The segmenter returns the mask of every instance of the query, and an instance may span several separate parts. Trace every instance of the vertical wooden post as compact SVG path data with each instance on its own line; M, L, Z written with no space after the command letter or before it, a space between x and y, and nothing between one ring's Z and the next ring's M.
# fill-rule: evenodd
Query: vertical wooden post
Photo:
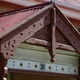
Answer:
M51 48L52 52L51 50L51 60L49 61L54 62L55 61L55 57L56 49L56 40L55 36L56 24L56 10L54 6L54 3L52 8L51 15L51 20L52 26L51 24L52 28L52 35L51 46L52 44Z
M6 76L7 77L8 70L6 66L7 62L8 61L4 59L1 54L2 54L1 52L0 57L0 80L7 80Z

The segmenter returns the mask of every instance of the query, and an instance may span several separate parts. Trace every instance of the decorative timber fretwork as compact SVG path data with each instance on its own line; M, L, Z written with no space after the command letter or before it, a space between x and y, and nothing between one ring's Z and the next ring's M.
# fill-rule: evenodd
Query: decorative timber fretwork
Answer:
M2 26L1 25L0 32L0 72L0 80L6 80L6 75L5 75L7 72L8 71L6 67L7 61L12 55L14 55L16 48L23 42L32 43L36 45L36 44L41 46L45 46L49 51L49 53L51 57L50 61L53 62L55 61L55 56L56 48L67 49L67 50L78 51L79 54L80 52L80 36L78 32L76 30L71 24L68 20L60 11L56 5L50 2L51 3L47 3L30 7L16 11L11 12L2 14L0 16L0 21L6 19L10 18L10 19L12 22L9 26L9 22L7 25L8 19L5 23L7 24ZM20 18L20 20L16 18L18 15L22 15L18 18ZM28 16L22 17L25 15L29 15L29 18ZM15 18L14 20L13 22L13 18ZM60 32L60 37L59 35ZM12 24L14 25L11 25Z
M8 34L2 38L1 43L1 53L3 53L5 59L9 59L10 56L14 54L15 49L19 46L19 44L30 38L32 35L33 37L33 33L34 34L45 26L49 24L50 24L50 17L47 15L50 15L50 6L46 6L48 7L45 7L39 11L39 12L34 15L33 14L30 18L29 16L29 19L26 20L19 25L22 27L17 26L17 28L16 29L12 31ZM49 19L45 20L45 18L46 17Z
M39 11L33 15L23 21L19 24L13 28L11 29L12 28L8 29L11 31L5 31L5 29L3 30L2 31L0 35L0 39L1 37L0 42L0 51L2 59L0 60L4 63L0 65L2 70L1 71L1 77L0 75L1 79L0 80L5 80L6 78L5 77L7 76L2 76L6 73L4 72L5 64L4 66L5 61L6 61L11 57L9 56L13 55L16 49L20 44L21 43L28 39L32 36L38 31L44 27L45 26L50 24L50 19L49 14L50 16L51 6L53 5L49 5L45 7L44 7ZM47 21L46 19L47 17ZM33 7L32 8L33 10ZM2 19L2 16L1 17Z
M56 37L55 35L56 39L56 42L58 43L67 44L65 45L70 45L70 43L61 32L57 29L56 30Z

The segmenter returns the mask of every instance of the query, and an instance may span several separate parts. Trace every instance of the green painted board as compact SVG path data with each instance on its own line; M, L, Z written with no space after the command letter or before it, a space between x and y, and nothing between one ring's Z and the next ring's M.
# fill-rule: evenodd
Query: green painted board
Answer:
M48 50L46 48L32 45L26 44L21 44L19 47L19 49L18 47L14 55L15 56L10 57L16 59L20 59L34 61L46 62L51 63L50 60L50 56ZM79 58L79 54L78 53L69 51L57 49L56 52L56 54L55 59L56 59L54 63L68 65L78 66L79 64L78 60Z
M44 47L38 46L27 44L22 43L19 47L19 48L24 49L32 50L44 52L48 52L48 49ZM79 58L80 55L76 52L74 52L66 50L57 49L56 52L57 54L61 54L74 56L78 56Z

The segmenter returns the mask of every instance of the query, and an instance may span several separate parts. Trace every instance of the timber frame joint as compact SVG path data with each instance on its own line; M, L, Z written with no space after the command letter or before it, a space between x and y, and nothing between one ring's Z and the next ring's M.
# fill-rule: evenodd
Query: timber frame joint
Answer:
M24 26L22 30L22 27L21 29L19 28L19 32L17 32L18 28L17 30L15 30L8 35L3 37L3 39L1 41L1 53L2 53L4 58L7 59L9 59L11 55L13 55L15 51L15 50L18 46L18 45L28 39L33 35L40 29L49 24L50 24L50 20L48 16L50 15L50 7L53 5L51 4L50 6L44 7L39 13L35 13L37 14L33 16L26 22L27 25L28 23L30 27L27 26L28 27L27 29L25 28L26 26L22 25ZM55 42L54 43L53 40L55 41L55 37L54 34L55 34L54 28L52 31L52 36L54 36L54 38L54 39L51 40L52 42L51 41L52 45L51 43L52 47L53 48ZM55 52L56 51L51 49L51 54L50 52L51 58L51 60L54 58ZM52 29L54 25L55 26L54 24L56 24L55 20L56 21L55 19L52 23ZM19 40L17 39L22 38L24 39ZM37 17L40 17L40 16L42 17L37 19ZM48 19L47 20L45 19L47 16ZM39 28L35 28L39 26L40 26ZM25 35L25 30L27 32ZM14 34L12 33L16 33L17 34L12 35ZM45 15L46 10L47 12ZM54 9L55 8L51 9L54 10ZM32 20L35 19L35 21ZM53 62L55 60L51 61ZM52 12L51 15L53 14ZM34 32L33 30L34 28ZM13 35L14 37L12 37ZM7 36L7 40L6 38ZM55 14L55 11L54 12ZM52 18L51 19L52 21ZM35 22L36 21L38 22ZM38 25L39 24L41 25Z
M74 28L73 24L72 26L71 24L65 16L60 12L58 8L55 4L50 2L51 3L47 3L40 5L29 7L28 8L17 11L11 12L1 15L0 14L1 19L2 17L6 17L11 15L15 15L21 12L21 13L31 11L38 11L33 15L32 15L23 21L19 24L18 23L18 27L16 24L16 27L12 28L11 31L7 32L5 27L4 30L1 31L0 38L0 55L2 59L3 62L4 60L3 65L1 62L0 65L2 70L2 74L0 76L2 76L1 79L0 80L4 80L6 79L2 79L3 77L3 73L6 74L6 70L5 72L3 71L8 69L5 67L7 63L5 64L6 61L14 54L16 49L22 42L34 43L36 46L36 44L40 45L47 46L51 58L50 61L53 62L55 61L55 57L56 49L57 47L61 48L65 45L63 45L59 43L60 45L57 44L56 37L56 28L63 34L73 47L69 46L67 46L67 49L72 48L70 49L76 51L80 53L80 36L76 31ZM45 31L42 31L46 33L38 32L41 31L45 28L47 28L47 31L43 30ZM36 34L40 34L42 35L39 35L36 38ZM31 38L33 39L32 42L31 42ZM43 34L45 34L45 38L43 35ZM1 35L2 34L4 35ZM75 50L74 49L75 47Z

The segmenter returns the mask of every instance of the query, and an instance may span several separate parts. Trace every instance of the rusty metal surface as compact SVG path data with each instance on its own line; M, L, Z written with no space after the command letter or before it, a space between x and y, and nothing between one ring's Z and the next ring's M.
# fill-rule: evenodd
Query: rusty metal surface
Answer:
M32 15L42 8L46 5L50 4L49 3L45 3L44 6L42 3L41 7L39 4L37 7L35 6L30 7L16 11L5 13L0 15L0 38L1 38L10 32L17 27L14 25L16 25L22 21L27 18L31 15Z
M46 6L51 4L51 2L44 2L46 3L37 4L39 5L35 4L37 5L32 5L28 7L16 10L7 12L1 13L0 12L0 17L5 17L15 14L23 12L29 11L33 10L32 11L40 9Z
M12 15L11 16L3 17L0 18L0 38L1 38L10 32L17 27L14 25L18 25L17 24L25 19L36 12L36 10L34 11L29 11L25 12Z
M80 1L78 0L52 0L53 1L58 5L63 14L72 19L75 19L80 21L80 19L79 14L80 16L79 12L80 14L80 5L79 7ZM50 2L51 0L28 0L22 1L24 0L14 0L16 1L12 0L6 0L8 1L4 0L0 0L3 2L5 2L18 5L25 7L31 6L34 5L41 4L46 2ZM62 8L61 9L61 7L62 7ZM70 13L69 14L69 12L70 12Z

